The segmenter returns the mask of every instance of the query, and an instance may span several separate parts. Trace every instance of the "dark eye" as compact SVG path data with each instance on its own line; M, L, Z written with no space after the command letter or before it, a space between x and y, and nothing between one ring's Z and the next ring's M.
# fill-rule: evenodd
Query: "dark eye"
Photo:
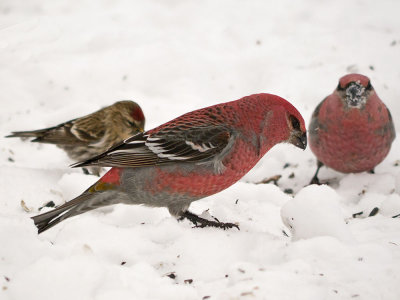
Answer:
M293 129L301 130L300 129L300 123L298 119L292 115L291 116L290 114L289 119L292 125Z
M340 91L341 90L345 90L345 88L341 86L340 81L337 87L337 90Z
M133 127L137 127L137 126L134 122L128 121L129 125Z

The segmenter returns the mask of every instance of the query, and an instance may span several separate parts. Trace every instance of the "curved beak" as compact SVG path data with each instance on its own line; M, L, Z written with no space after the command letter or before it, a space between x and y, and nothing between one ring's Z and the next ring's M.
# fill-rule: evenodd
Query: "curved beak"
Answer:
M292 133L288 141L295 146L304 150L306 149L307 145L307 136L305 131L303 134L303 132L296 130L294 131L292 131Z
M137 130L139 130L139 132L143 132L145 131L144 128L145 122L143 121L137 121L135 120L134 122L136 126L135 132Z
M359 107L361 106L365 103L366 99L365 93L365 89L362 85L357 82L355 82L350 84L346 90L346 100L349 106L352 107Z

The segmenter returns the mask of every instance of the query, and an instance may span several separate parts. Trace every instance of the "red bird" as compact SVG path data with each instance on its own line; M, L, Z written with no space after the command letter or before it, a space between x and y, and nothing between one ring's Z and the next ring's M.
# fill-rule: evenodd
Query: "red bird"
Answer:
M120 203L131 204L142 204L154 207L167 207L172 215L181 219L186 218L192 221L197 227L212 226L223 228L239 227L234 224L206 220L188 211L191 202L222 191L236 182L250 170L263 156L269 149L278 143L287 142L303 149L306 147L306 132L303 118L291 104L282 98L271 94L256 94L233 101L212 106L190 112L149 131L132 136L104 153L86 161L74 165L74 167L91 166L113 167L107 173L78 197L49 212L33 217L34 222L40 233L68 218L99 207Z
M382 161L387 155L395 136L395 130L391 115L388 109L378 96L372 86L368 77L358 74L349 74L341 78L335 91L327 97L318 105L313 113L309 129L309 140L311 149L318 159L318 168L311 182L319 184L318 175L319 169L324 165L343 173L354 173L366 171L373 171L374 167Z

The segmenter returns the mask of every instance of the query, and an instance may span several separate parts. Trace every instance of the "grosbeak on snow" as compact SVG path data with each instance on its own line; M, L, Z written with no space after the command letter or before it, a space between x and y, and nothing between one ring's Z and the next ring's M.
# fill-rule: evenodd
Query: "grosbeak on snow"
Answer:
M31 142L36 142L54 144L66 151L69 157L75 161L82 161L104 152L112 146L133 135L144 130L145 118L141 108L138 104L132 101L120 101L113 104L91 114L48 128L31 131L16 131L6 137L34 138ZM92 167L91 172L99 177L100 167Z
M120 203L131 204L142 204L154 207L167 207L172 215L181 219L186 218L193 222L197 227L212 226L223 228L239 227L234 224L206 220L188 211L191 202L216 193L225 189L235 183L255 165L271 147L278 143L287 142L305 150L306 145L306 132L303 118L291 104L282 98L269 94L256 94L233 101L212 106L190 112L149 131L131 137L102 154L83 162L75 164L74 167L91 166L112 167L107 173L78 197L49 212L33 217L34 222L40 233L68 218L102 206Z
M311 149L318 159L318 167L311 183L319 183L318 176L319 169L324 165L343 173L354 173L366 171L373 171L374 167L382 161L387 155L395 136L395 131L391 115L388 109L378 96L372 86L368 77L358 74L348 74L340 79L336 90L318 105L313 113L309 128L309 140Z

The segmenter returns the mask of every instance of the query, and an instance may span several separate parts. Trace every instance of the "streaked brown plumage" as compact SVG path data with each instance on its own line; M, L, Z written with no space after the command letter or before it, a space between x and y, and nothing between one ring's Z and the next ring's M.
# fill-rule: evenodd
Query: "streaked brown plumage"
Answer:
M113 104L88 115L68 121L53 127L31 131L16 131L6 137L34 138L31 142L36 142L54 144L66 151L69 157L75 161L80 161L88 159L105 151L115 144L127 138L144 130L145 118L141 108L138 104L132 101L120 101ZM99 175L100 167L91 167L91 174Z

